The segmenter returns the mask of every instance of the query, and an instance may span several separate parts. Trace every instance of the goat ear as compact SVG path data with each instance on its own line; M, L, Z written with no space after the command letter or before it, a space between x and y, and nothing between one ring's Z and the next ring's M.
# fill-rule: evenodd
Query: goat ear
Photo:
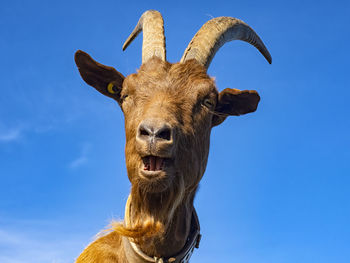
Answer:
M242 90L234 89L227 88L219 93L218 102L216 106L215 111L219 114L213 116L212 126L216 126L220 124L225 120L227 116L231 115L232 116L237 116L253 112L257 109L258 104L260 100L259 94L254 90L246 90L240 91Z
M120 94L122 87L124 76L112 67L106 66L99 63L94 60L86 53L80 50L75 53L75 61L78 68L81 76L86 83L92 86L100 92L105 95L114 99L119 103L121 102Z

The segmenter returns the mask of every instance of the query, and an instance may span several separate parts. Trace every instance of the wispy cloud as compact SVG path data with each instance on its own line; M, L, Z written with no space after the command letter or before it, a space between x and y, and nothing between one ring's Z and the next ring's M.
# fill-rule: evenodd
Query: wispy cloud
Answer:
M10 128L1 128L0 126L0 143L7 143L16 142L22 139L28 135L32 135L34 133L38 134L47 132L53 129L53 125L40 125L34 126L34 124L26 124L24 121L21 126L14 127Z
M73 169L77 168L87 163L88 159L88 154L90 150L91 146L89 143L85 143L82 147L81 151L79 156L71 162L70 162L69 166L72 170Z
M81 166L86 163L88 159L87 160L87 156L83 155L81 156L80 156L76 159L71 162L69 166L73 169L78 167Z
M71 238L58 237L52 238L48 233L44 238L41 233L41 238L35 237L28 233L19 233L10 229L0 228L0 263L60 263L73 262L76 252L80 246L79 241Z
M0 142L4 142L5 143L14 141L18 140L21 136L22 130L21 128L15 128L17 129L13 129L6 131L0 131Z

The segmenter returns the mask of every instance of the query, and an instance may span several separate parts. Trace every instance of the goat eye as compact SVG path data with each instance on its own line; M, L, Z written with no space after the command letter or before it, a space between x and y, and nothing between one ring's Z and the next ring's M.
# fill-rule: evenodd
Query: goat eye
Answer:
M121 97L122 101L123 101L129 96L126 94Z
M212 108L214 104L213 103L210 99L206 99L203 101L203 105L209 108Z
M115 87L113 83L109 83L107 87L107 91L112 94L116 94L117 93L117 89L116 85Z

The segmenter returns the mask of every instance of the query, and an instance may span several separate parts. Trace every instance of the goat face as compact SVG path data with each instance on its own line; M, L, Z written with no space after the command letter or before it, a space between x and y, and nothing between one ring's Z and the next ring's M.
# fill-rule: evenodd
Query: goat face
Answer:
M132 74L125 78L113 68L102 65L96 62L86 53L79 50L76 54L76 62L83 79L102 93L115 99L121 107L125 117L126 145L125 152L128 175L131 182L137 184L147 192L162 192L175 183L183 182L185 189L195 189L205 170L209 149L210 132L212 127L219 124L229 115L238 115L250 112L255 110L259 101L259 95L254 91L240 91L232 89L226 89L219 94L212 79L207 74L205 68L194 60L190 60L183 63L170 64L155 57L143 64L137 73Z

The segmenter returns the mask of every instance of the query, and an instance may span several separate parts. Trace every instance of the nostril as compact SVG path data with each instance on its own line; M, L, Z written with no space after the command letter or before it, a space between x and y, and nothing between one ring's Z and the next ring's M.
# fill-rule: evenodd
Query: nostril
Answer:
M141 127L140 126L140 131L139 131L141 136L149 136L149 132L145 129Z
M160 138L166 140L170 140L171 138L171 130L168 128L164 128L160 130L156 135L157 138Z

